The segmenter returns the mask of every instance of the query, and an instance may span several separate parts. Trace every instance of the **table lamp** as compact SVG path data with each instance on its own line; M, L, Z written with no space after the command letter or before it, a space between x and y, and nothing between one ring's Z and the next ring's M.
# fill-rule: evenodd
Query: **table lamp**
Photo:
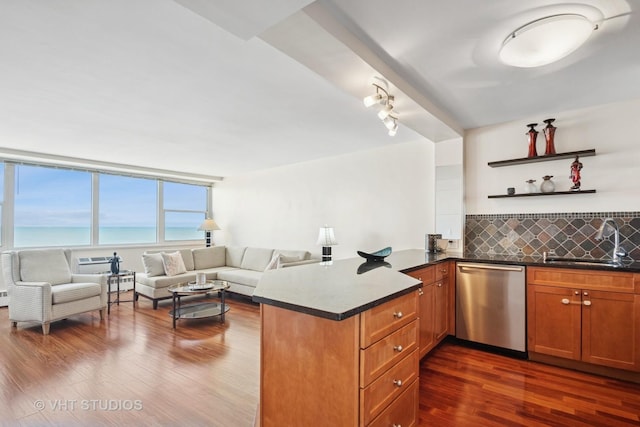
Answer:
M208 218L203 221L203 222L198 229L200 231L205 231L205 235L206 247L210 247L211 245L211 232L215 230L220 230L219 226L216 223L213 219Z
M337 245L333 228L326 226L320 228L318 237L317 244L322 246L322 261L325 262L332 260L331 246Z

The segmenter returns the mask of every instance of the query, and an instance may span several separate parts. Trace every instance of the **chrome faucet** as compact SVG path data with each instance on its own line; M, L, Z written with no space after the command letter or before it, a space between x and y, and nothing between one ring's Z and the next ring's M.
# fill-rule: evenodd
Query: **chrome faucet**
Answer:
M620 239L619 227L613 218L607 217L602 223L595 236L596 240L604 240L604 232L607 224L614 229L614 245L612 259L613 263L621 263L621 258L628 255L626 250L619 245Z

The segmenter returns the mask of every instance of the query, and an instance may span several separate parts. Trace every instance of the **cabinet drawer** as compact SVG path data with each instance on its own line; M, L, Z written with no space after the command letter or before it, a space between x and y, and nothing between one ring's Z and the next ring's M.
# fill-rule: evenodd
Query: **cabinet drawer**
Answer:
M406 274L419 280L424 284L432 283L435 279L436 270L436 266L432 266L423 268L406 273Z
M449 273L449 264L448 262L444 262L438 264L434 266L435 270L435 281L438 281L448 277Z
M360 390L360 413L364 420L365 425L368 424L390 404L395 399L418 377L419 367L419 355L416 349L410 355L391 368L371 384L365 388Z
M403 326L417 318L417 291L394 299L364 312L361 316L361 329L360 340L361 348L365 348Z
M530 284L574 288L592 290L597 290L634 293L634 277L633 273L621 272L611 272L607 271L557 268L532 267L527 269L527 283Z
M419 399L418 395L419 387L419 381L416 380L394 401L376 418L368 425L371 427L387 427L392 426L413 427L418 425L418 405Z
M398 362L408 356L411 352L417 348L417 320L414 319L411 323L407 325L365 349L360 349L360 387L364 388Z

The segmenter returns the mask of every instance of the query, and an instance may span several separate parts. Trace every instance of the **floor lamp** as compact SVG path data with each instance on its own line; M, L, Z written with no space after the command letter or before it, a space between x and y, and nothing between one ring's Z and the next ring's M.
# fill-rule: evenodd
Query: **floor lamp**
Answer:
M205 231L205 235L206 247L210 247L212 242L211 241L211 232L215 230L221 230L213 219L205 219L198 229L200 231Z

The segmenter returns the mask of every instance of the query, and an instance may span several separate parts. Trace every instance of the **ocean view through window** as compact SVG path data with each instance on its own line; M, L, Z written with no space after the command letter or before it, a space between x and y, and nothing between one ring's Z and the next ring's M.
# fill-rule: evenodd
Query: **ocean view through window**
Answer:
M207 214L210 194L210 186L162 181L158 179L29 164L9 164L6 168L4 162L0 162L5 171L0 176L2 182L7 181L14 191L13 203L4 204L4 198L0 192L0 214L7 208L8 223L13 225L12 230L3 242L8 247L25 248L34 247L136 244L154 244L166 241L187 241L203 239L202 233L196 230Z
M14 244L17 247L59 246L74 246L89 245L91 241L91 206L92 194L91 173L87 172L26 165L16 165L15 170Z

